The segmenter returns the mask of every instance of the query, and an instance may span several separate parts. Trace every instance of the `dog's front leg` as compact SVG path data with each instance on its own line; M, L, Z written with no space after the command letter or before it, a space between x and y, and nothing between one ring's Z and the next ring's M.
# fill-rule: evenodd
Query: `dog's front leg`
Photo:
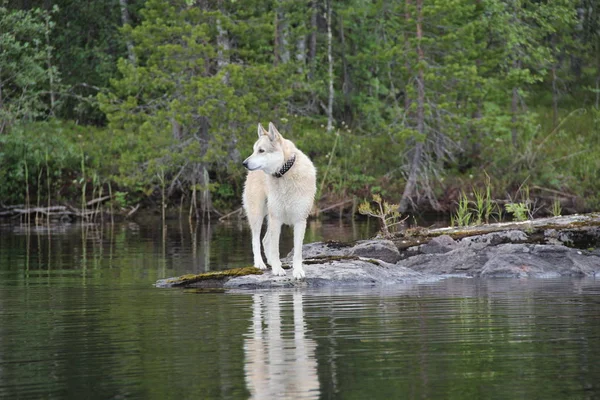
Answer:
M279 276L283 276L287 273L283 270L279 255L279 241L282 223L278 220L269 215L267 232L269 244L265 246L265 250L267 258L267 262L271 265L272 269L274 275Z
M306 226L306 220L302 220L301 222L294 224L294 243L293 266L293 275L295 279L302 279L305 277L305 273L303 269L302 260L302 249Z

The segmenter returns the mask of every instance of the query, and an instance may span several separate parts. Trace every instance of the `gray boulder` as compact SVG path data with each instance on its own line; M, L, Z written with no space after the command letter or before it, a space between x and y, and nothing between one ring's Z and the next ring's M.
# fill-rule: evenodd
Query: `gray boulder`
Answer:
M441 235L430 240L429 242L419 246L419 251L424 254L442 254L447 253L457 248L458 243L448 235Z
M341 242L329 241L327 242L316 242L303 245L302 250L303 259L309 259L317 257L330 256L348 256L354 245ZM282 261L285 263L291 263L293 256L293 248Z
M351 248L348 254L355 256L380 260L390 263L395 263L401 258L399 250L393 242L389 240L365 240L363 241L359 241L355 246Z
M437 275L465 275L472 276L476 270L480 268L487 260L487 256L470 248L461 247L443 254L436 253L430 254L421 254L410 257L397 263L398 266L405 267L424 274Z
M501 231L467 237L463 238L460 242L460 246L465 247L470 247L480 249L490 246L495 246L506 243L522 243L527 242L528 238L527 234L520 230L511 230L509 231Z
M492 277L546 277L569 276L600 276L600 257L590 253L560 245L517 244L511 243L502 244L495 246L491 245L492 241L467 241L463 240L456 249L443 254L420 254L401 261L397 265L417 271L423 274L444 275L458 275Z

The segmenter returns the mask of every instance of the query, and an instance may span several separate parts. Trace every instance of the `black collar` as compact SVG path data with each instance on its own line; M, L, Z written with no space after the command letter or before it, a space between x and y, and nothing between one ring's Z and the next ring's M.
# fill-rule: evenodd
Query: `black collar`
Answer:
M285 173L289 171L294 164L296 157L295 153L294 155L293 153L292 157L285 162L279 171L271 175L277 178L281 178Z

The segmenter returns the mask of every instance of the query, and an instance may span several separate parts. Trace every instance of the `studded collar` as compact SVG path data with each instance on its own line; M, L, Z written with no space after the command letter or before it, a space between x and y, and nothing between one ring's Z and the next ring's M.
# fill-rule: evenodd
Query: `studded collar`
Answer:
M272 174L272 176L276 177L277 178L281 178L285 173L289 171L294 164L295 162L296 156L294 153L283 165L279 171Z

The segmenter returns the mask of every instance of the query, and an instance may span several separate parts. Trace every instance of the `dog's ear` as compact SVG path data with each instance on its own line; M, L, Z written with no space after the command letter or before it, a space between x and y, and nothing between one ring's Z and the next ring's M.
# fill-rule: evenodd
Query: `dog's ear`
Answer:
M264 135L268 135L268 133L260 123L258 123L258 136L259 138Z
M280 133L279 133L277 129L271 121L269 124L269 129L268 134L271 141L280 140L282 139L282 137Z

